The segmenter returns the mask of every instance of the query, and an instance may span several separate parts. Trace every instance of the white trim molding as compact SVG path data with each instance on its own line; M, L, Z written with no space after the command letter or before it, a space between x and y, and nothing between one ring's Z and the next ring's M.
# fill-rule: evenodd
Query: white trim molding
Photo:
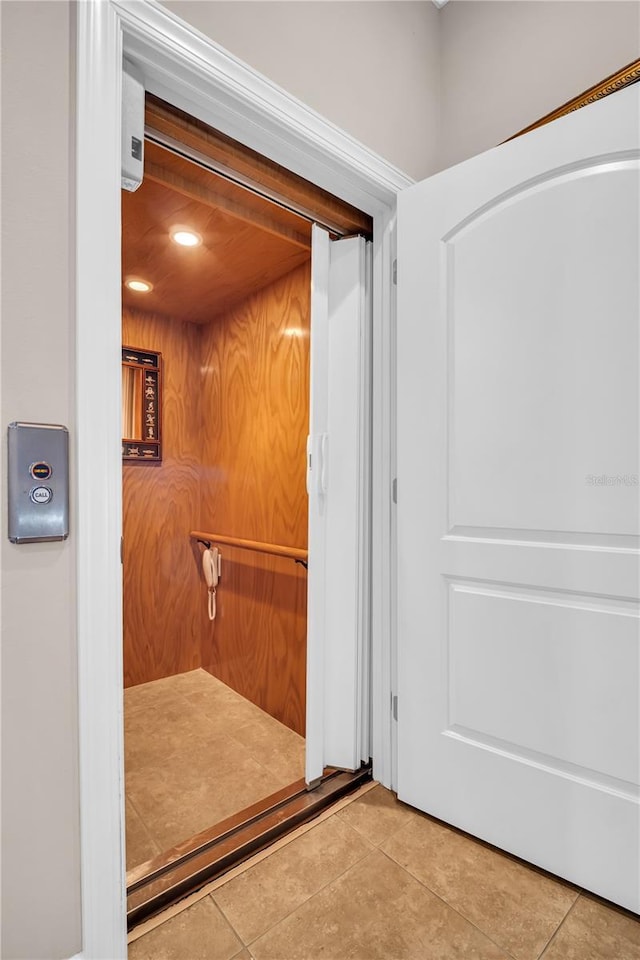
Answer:
M127 57L142 70L147 89L279 163L339 196L346 190L350 197L342 197L369 213L371 206L392 205L397 192L413 183L411 179L314 111L152 0L109 0L121 20Z
M391 267L396 192L412 184L409 178L152 0L88 0L77 5L77 126L76 335L78 447L76 526L78 533L78 626L83 960L122 960L126 959L123 782L121 516L120 359L120 154L121 74L123 53L141 69L147 89L374 216L373 298L372 689L374 776L391 786L391 729L390 703L392 650L391 589L391 508L393 387L391 359L393 355Z
M122 38L117 14L109 3L92 2L78 4L76 203L76 357L77 457L76 527L78 540L77 602L83 955L88 960L126 957L123 782L122 651L122 596L120 555L121 519L121 439L117 413L121 400L116 392L121 369L120 298L120 135Z

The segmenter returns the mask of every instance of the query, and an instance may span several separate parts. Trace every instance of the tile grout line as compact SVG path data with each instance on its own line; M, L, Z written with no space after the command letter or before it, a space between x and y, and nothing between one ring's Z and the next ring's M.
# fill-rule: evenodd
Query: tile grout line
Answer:
M380 852L391 862L402 870L410 877L440 901L442 904L455 913L476 930L486 939L493 944L499 949L511 960L518 960L506 948L483 930L473 921L464 914L411 872L411 871L395 860L385 851L380 848Z
M475 841L490 849L495 849L514 863L520 864L543 876L563 885L569 889L576 890L575 886L567 881L549 873L533 864L528 864L517 857L505 851L501 851L484 841L471 837ZM508 953L505 947L495 941L484 932L476 923L466 916L410 871L383 850L381 850L390 860L398 865L414 879L420 883L427 889L474 927L498 947ZM536 960L542 960L543 955L583 893L582 889L578 888L575 899L543 948L542 952L537 956ZM410 825L406 824L394 832L394 836ZM426 814L425 816L430 820L435 819ZM469 836L462 831L462 835ZM387 839L392 839L390 835ZM435 817L436 822L439 822Z
M124 778L125 784L125 800L129 802L133 807L141 823L146 834L156 848L157 855L162 852L163 846L150 828L145 817L143 817L139 809L126 788L127 773L125 764L125 774ZM179 707L182 700L185 705L190 704L183 695L175 689L175 683L171 689L167 690L169 702L176 699ZM152 703L151 704L143 705L136 710L134 710L134 714L144 711L151 711L166 708L167 703ZM155 762L147 765L155 770L158 764ZM138 767L138 773L145 767ZM126 821L126 804L125 806L125 823ZM124 740L126 741L126 731ZM149 681L153 683L158 681ZM134 864L132 868L138 865ZM160 678L161 680L167 678Z
M229 733L228 735L240 747L247 751L257 764L265 771L273 776L272 769L266 765L244 744L233 735L233 733ZM299 777L294 777L292 783L296 779L301 779L304 775L304 764L302 764L302 768Z
M206 896L207 897L221 916L227 926L239 941L241 945L240 949L232 955L232 959L242 952L242 950L246 948L246 944L232 924L220 906L215 900L213 896L213 891Z
M574 901L565 915L547 942L538 956L538 960L543 960L544 955L558 935L561 929L576 906L581 897L581 891L579 891Z
M265 930L257 936L244 945L250 950L251 946L256 943L269 933L299 910L325 890L342 877L358 864L369 858L375 852L377 848L370 844L371 848L364 856L360 857L353 863L352 863L336 876L329 880L308 897L291 910ZM236 934L240 935L236 929Z
M148 838L157 849L156 853L158 854L161 852L161 848L152 832L147 825L146 821L141 814L133 800L125 790L125 822L126 820L126 803L128 802L133 808ZM137 864L133 865L133 867L127 869L133 869Z
M376 844L370 841L376 849L381 849L381 845L390 840L410 824L406 823L397 827L393 831L383 838ZM356 826L349 824L354 829L367 839L368 839ZM341 815L343 811L338 811L336 815L343 819ZM389 789L385 787L381 788L385 790ZM376 786L381 785L376 782Z
M249 703L261 714L254 718L245 720L239 724L240 728L251 724L264 725L265 717L270 721L274 721L286 729L286 725L278 721L265 711L229 687L227 688L234 696L230 698L234 703ZM268 773L272 773L271 769L255 756L253 750L249 750L245 744L234 736L233 729L225 734L250 755L260 767ZM199 704L188 701L205 719L209 720L206 710ZM211 674L208 674L215 687L218 683L225 685ZM303 743L305 738L301 738Z

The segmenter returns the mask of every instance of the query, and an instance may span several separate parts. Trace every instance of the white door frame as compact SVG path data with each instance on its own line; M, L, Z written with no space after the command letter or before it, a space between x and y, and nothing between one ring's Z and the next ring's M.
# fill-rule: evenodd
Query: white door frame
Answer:
M393 324L392 268L396 193L413 182L324 119L151 0L88 0L77 5L76 279L76 349L77 461L75 527L78 545L77 597L83 958L126 958L123 781L121 520L120 355L120 161L121 67L123 53L142 68L147 89L370 214L374 219L373 295L374 309L373 387L372 594L373 753L375 778L391 786L392 730L390 707L393 647L391 554L393 526L391 487L393 472Z

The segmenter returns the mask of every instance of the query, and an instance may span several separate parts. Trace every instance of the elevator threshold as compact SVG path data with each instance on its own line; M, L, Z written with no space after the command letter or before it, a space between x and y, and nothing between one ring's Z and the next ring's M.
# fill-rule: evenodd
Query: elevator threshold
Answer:
M334 803L372 779L370 762L354 773L328 769L314 789L308 789L304 780L299 780L148 861L127 872L127 926L129 931L139 924L198 890L300 826L316 817Z

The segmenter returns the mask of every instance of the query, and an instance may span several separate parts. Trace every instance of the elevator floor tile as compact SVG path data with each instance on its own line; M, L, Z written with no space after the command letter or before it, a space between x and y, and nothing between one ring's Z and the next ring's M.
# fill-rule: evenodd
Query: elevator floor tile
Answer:
M304 776L304 739L202 669L125 689L125 779L127 832L126 841L128 870Z

